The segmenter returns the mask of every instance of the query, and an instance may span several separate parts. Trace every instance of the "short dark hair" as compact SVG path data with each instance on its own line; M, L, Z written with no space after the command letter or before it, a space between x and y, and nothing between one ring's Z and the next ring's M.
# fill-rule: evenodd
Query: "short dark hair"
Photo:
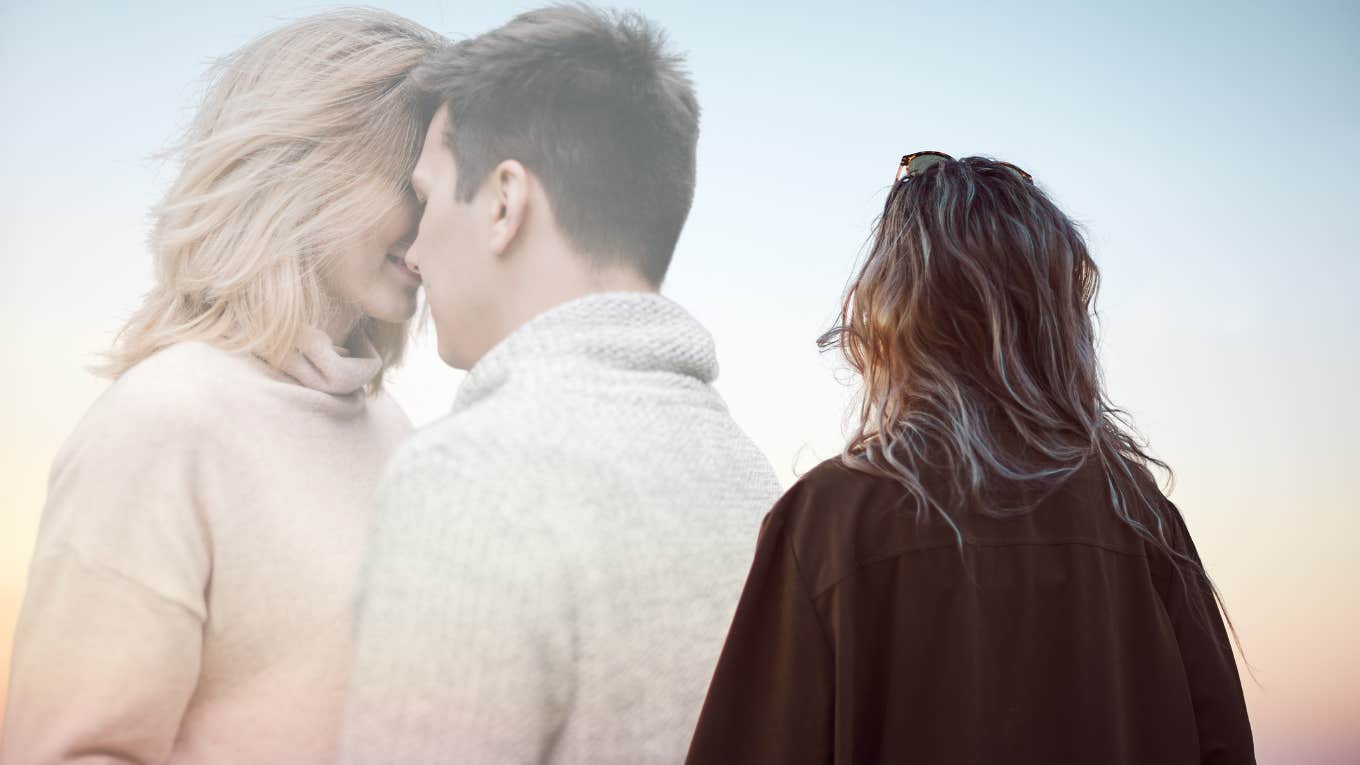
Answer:
M430 57L412 75L437 110L449 106L450 127L445 139L458 164L457 199L468 202L498 163L514 158L541 179L564 237L577 249L601 264L632 264L655 285L662 282L693 199L700 108L682 57L668 50L664 33L641 15L575 4L551 6L521 14L500 28L458 43Z

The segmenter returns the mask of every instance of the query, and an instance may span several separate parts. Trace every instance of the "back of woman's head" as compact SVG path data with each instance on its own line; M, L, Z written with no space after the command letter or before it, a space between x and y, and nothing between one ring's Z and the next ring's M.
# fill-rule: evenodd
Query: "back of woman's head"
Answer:
M1104 472L1114 513L1137 533L1202 578L1202 568L1188 556L1149 468L1167 466L1144 452L1123 416L1104 395L1095 349L1092 306L1100 277L1079 228L1029 178L1006 163L974 157L938 162L898 182L891 189L865 261L844 302L840 322L822 341L837 344L864 381L860 423L841 458L850 467L897 479L914 499L922 519L936 515L952 525L962 542L957 513L974 510L998 516L1028 512L1038 501L1013 501L1015 497L1039 498L1084 466L1094 463Z
M402 203L428 116L408 73L443 41L438 35L397 15L357 8L301 18L263 36L215 63L198 111L172 155L182 164L176 179L155 212L150 244L155 262L156 285L122 331L104 371L115 376L165 346L184 340L208 340L230 350L249 350L277 365L291 352L305 326L321 326L335 306L321 287L321 276L340 251ZM406 325L366 319L366 331L387 366L398 362L404 347Z
M1096 435L1100 396L1090 308L1099 275L1077 227L1031 182L1002 164L977 157L940 163L893 185L867 258L844 306L842 348L865 382L865 419L875 440L890 439L902 428L938 437L945 447L976 452L981 437L1005 426L1058 462L1071 463L1089 453Z

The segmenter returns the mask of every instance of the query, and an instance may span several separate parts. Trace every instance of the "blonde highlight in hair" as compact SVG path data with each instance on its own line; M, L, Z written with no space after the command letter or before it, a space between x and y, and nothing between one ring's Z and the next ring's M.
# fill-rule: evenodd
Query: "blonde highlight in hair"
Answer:
M340 307L322 290L321 276L347 244L373 227L403 199L429 117L424 101L409 79L409 73L444 41L438 35L397 15L372 9L345 9L303 18L268 33L220 60L211 68L201 105L181 140L166 154L181 161L179 174L153 213L154 226L149 241L155 265L155 284L120 332L101 372L116 378L143 359L176 342L205 340L229 351L251 351L276 367L293 351L304 328L321 325ZM364 316L360 325L382 358L384 370L400 362L406 344L407 322L390 323ZM381 373L370 386L371 393L381 389Z
M1214 586L1173 528L1151 468L1171 474L1168 465L1145 452L1125 413L1111 404L1104 392L1096 351L1093 305L1100 275L1078 227L1038 187L997 161L971 157L937 164L894 185L875 228L868 254L843 301L838 325L820 338L822 347L837 346L864 383L858 423L840 459L847 467L896 480L919 510L918 521L936 514L953 528L962 551L964 539L954 514L968 507L999 518L1028 512L1067 478L1093 461L1102 469L1112 507L1119 519L1175 562L1185 587Z

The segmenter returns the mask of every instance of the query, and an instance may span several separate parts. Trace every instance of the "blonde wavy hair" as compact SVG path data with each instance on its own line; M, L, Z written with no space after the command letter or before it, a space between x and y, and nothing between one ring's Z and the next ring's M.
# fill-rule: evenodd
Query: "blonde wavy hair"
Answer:
M293 350L304 328L321 325L337 307L319 279L347 243L364 234L403 201L430 111L407 75L429 54L446 43L438 34L392 13L360 8L338 10L297 20L256 39L212 65L200 107L181 140L165 155L181 161L180 173L154 212L149 244L155 263L155 284L118 335L99 372L115 378L145 358L174 343L201 339L229 351L249 351L278 367ZM381 356L384 371L401 361L409 322L389 323L364 316L360 325ZM370 393L381 389L381 373L370 386Z

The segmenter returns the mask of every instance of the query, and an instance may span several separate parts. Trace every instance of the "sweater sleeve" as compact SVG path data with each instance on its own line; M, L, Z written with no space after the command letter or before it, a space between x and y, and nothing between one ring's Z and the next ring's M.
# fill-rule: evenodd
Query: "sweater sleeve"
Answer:
M774 507L763 526L752 566L708 692L686 760L687 765L714 763L825 763L832 761L834 677L832 649L800 571L782 506L789 502L792 491Z
M355 661L341 746L343 763L536 763L545 760L562 728L575 686L574 627L570 582L552 538L540 522L552 509L552 497L532 497L533 487L484 459L496 447L480 443L479 448L453 449L453 457L430 457L413 448L404 451L394 460L378 490L375 523L359 591Z
M161 763L168 758L199 672L209 555L195 495L195 438L192 422L176 413L178 408L119 392L98 401L60 452L54 464L22 613L16 631L6 718L0 741L0 761L7 763Z
M1154 551L1152 558L1159 593L1176 636L1190 690L1200 742L1200 761L1208 765L1242 765L1255 762L1253 739L1239 675L1234 661L1232 648L1212 590L1207 579L1186 571L1183 578L1177 572L1175 563L1160 551ZM1169 525L1168 540L1202 566L1199 555L1179 510L1169 500L1166 504Z

